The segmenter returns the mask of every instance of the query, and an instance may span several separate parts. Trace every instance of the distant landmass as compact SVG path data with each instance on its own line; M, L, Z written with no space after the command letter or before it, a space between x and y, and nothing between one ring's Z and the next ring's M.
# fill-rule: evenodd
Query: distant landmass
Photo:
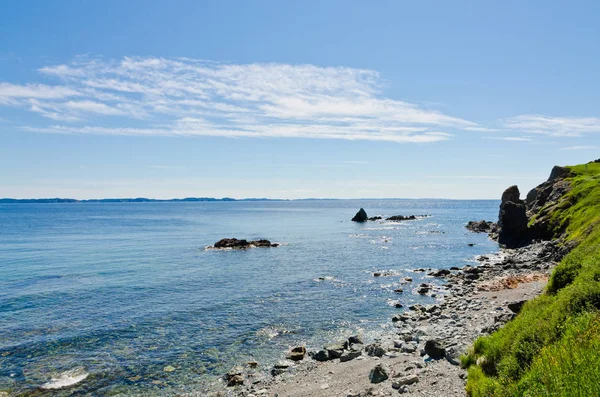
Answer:
M0 204L13 203L129 203L152 202L221 202L244 201L290 201L285 199L252 198L237 199L228 197L222 198L198 197L191 197L187 198L160 199L140 198L116 198L94 199L87 199L81 200L69 198L51 198L29 199L0 198Z

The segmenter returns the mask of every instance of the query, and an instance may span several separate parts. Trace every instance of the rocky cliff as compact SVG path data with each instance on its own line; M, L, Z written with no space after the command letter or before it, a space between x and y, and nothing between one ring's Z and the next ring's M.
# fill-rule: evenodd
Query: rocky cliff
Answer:
M562 230L556 230L556 226L551 223L551 215L557 207L564 204L562 198L570 191L570 184L567 178L571 176L571 172L567 167L554 166L547 181L537 186L528 193L525 201L521 200L518 186L512 186L504 191L500 206L497 235L498 242L509 248L514 248L526 245L535 240L546 240L556 237Z

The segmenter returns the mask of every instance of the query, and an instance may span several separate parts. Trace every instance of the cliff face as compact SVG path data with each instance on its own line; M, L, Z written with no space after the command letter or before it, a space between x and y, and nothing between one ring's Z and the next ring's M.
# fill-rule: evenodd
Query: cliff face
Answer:
M517 186L511 186L503 192L500 208L498 224L498 242L509 248L514 248L526 245L535 240L548 240L556 237L560 230L556 230L551 221L551 215L554 209L563 204L562 198L570 191L570 182L565 179L572 175L568 168L556 166L552 169L550 176L547 181L539 185L528 193L525 201L520 199L520 193Z

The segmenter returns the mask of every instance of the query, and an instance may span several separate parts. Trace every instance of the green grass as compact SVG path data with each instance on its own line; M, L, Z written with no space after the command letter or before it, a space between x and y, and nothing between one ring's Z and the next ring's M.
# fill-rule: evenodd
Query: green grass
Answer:
M461 359L462 365L468 369L467 393L473 397L486 396L600 396L600 164L594 163L572 167L573 176L569 178L572 188L551 211L550 226L556 233L566 231L566 241L575 240L579 244L561 262L552 273L545 294L527 303L517 317L493 335L477 339L468 354Z

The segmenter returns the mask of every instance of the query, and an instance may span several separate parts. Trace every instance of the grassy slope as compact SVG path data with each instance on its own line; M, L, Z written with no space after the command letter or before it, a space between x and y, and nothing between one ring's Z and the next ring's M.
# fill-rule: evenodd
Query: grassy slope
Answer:
M553 211L551 219L554 230L566 230L567 240L578 240L579 245L564 258L551 275L546 292L541 296L526 303L521 313L512 321L493 335L477 339L468 355L462 357L463 366L469 366L467 392L472 396L600 396L600 163L570 167L574 174L570 179L572 190L562 198L560 203Z

